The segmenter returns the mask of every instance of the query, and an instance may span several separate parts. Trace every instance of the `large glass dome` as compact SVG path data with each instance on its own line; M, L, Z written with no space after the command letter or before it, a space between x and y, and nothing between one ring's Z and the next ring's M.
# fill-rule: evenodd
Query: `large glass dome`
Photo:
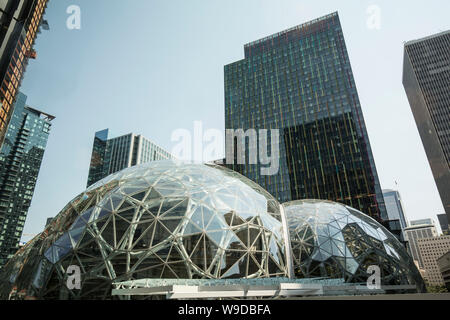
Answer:
M350 207L337 203L318 200L291 201L283 204L289 228L295 276L299 278L324 277L343 278L348 282L356 282L365 283L369 277L367 270L370 265L378 265L381 270L381 285L416 285L419 291L424 291L424 283L418 271L403 245L386 229L372 218Z
M93 185L69 203L43 232L32 240L13 257L3 270L1 281L0 298L7 299L13 295L52 299L90 298L110 298L112 282L148 278L218 279L223 278L252 278L288 276L286 251L287 235L279 203L266 191L240 174L218 166L180 163L172 161L158 161L126 169L110 176ZM70 290L66 289L67 269L72 265L79 266L81 273L81 290Z

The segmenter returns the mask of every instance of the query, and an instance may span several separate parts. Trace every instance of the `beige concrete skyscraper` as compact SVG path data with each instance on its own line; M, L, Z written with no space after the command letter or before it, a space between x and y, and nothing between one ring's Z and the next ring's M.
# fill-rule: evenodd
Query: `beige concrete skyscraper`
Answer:
M418 239L417 243L418 245L420 255L424 264L425 274L425 280L427 280L430 285L442 286L445 285L443 277L437 262L437 260L445 254L450 250L450 236L442 236L430 238Z

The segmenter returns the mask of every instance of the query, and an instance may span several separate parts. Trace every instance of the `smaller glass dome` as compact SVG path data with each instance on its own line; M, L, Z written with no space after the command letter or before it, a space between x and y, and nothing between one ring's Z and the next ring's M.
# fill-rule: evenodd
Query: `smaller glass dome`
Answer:
M369 276L367 270L369 266L376 265L380 267L382 285L416 285L419 291L424 291L424 283L413 261L397 238L375 220L359 211L348 206L334 202L318 200L304 200L285 203L283 205L288 223L290 236L295 276L299 278L324 277L343 278L348 282L365 283Z

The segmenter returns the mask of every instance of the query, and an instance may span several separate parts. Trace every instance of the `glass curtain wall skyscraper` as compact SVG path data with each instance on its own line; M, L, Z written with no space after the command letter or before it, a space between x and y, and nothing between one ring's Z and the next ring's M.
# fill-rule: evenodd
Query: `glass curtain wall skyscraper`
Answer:
M282 202L300 199L325 199L344 203L378 219L386 219L386 211L366 128L350 63L338 14L334 13L245 45L245 58L225 66L225 129L278 129L280 134L279 149L280 156L279 171L274 175L260 175L260 165L244 164L226 164L232 168L260 184ZM227 143L227 150L235 148Z
M109 128L95 133L93 148L87 186L89 186L111 174L126 168L151 161L164 160L173 159L172 155L168 152L154 143L142 136L131 133L126 135L108 139L109 133Z
M54 117L50 115L26 105L27 97L20 92L17 97L12 118L6 136L4 144L0 149L0 269L18 249L21 236L34 191L47 142Z
M416 123L445 211L450 221L450 30L421 39L407 42L404 49L403 83Z
M0 104L0 147L2 146L10 119L12 115L14 103L17 94L27 65L30 58L36 58L36 53L33 49L35 39L40 30L41 25L48 30L48 24L43 22L43 16L49 0L1 0L0 3Z
M388 218L390 220L399 220L402 231L408 226L403 207L400 194L397 190L385 189L387 190L383 190L383 195Z
M408 228L408 223L404 213L404 210L400 195L400 193L396 190L385 189L387 190L382 190L388 219L384 221L383 225L389 229L400 241L405 243L405 239L406 239L404 231L407 226Z

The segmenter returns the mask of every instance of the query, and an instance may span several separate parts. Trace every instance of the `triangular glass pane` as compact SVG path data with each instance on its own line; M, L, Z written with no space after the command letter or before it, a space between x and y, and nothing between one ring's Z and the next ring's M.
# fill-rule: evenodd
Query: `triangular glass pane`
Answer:
M201 233L202 231L201 227L197 226L196 224L191 221L186 225L186 226L184 230L183 235L187 235L192 234Z
M141 187L131 186L124 186L120 188L123 193L127 195L130 195L138 192L142 190L142 188Z
M221 277L222 278L228 278L232 277L234 278L239 277L241 276L240 265L239 267L240 263L241 262L245 259L244 258L243 256L242 258L231 266Z
M155 225L155 221L146 221L148 222L143 222L138 224L136 227L133 237L133 250L142 250L150 247Z
M123 198L121 196L114 194L113 193L110 197L112 204L113 210L117 210L119 209L121 204L122 204Z
M83 227L80 228L74 229L69 231L69 234L72 242L72 246L75 247L76 247L77 244L79 240L80 240L84 230L86 229Z
M227 246L223 249L234 250L236 250L247 251L247 250L244 245L236 235L232 232L228 232L226 235L225 246Z
M141 219L140 217L139 221L142 222L149 220L151 221L154 220L155 216L151 212L146 209L141 209Z
M202 206L203 216L203 228L206 229L206 228L210 222L215 216L215 212L209 208L205 206Z
M190 219L190 220L202 229L204 229L204 223L203 218L202 207L201 206L197 206L194 211Z
M217 215L213 215L215 216L212 218L207 226L206 230L209 232L209 231L220 230L228 229L228 227L222 218Z
M227 231L208 231L207 235L211 240L215 242L217 246L221 246L223 245L223 241Z
M147 195L147 200L149 200L158 199L162 197L163 196L159 193L153 188L152 188L148 196Z
M190 256L192 263L193 263L200 268L204 270L206 270L208 266L206 259L205 252L205 237L202 236L199 240L195 247Z
M152 246L155 246L162 242L163 242L170 238L172 234L169 232L161 222L158 222L156 225L155 231L153 239Z
M98 220L106 216L111 214L111 211L104 207L103 206L100 210L96 210L96 214L94 218L92 219L94 220Z
M93 210L95 207L89 209L79 216L72 225L70 229L76 229L82 227L84 227L89 221L90 217L92 214Z
M114 215L115 225L116 236L117 244L119 244L124 236L125 234L128 230L130 226L130 222L124 219L119 215Z
M143 201L145 197L146 193L146 189L145 191L140 192L131 196L133 198L138 201Z
M167 211L163 211L164 207L164 204L161 210L161 215L163 219L170 218L175 218L184 217L186 213L189 202L189 199L185 199L173 204L172 205Z
M332 255L335 256L345 257L345 243L335 240L334 239L331 243L332 251Z
M166 227L171 233L174 233L177 228L182 220L183 219L179 218L177 219L163 219L159 220L159 224L160 223Z
M278 247L275 240L273 236L272 236L269 243L269 250L271 255L279 265L280 262L278 256Z

